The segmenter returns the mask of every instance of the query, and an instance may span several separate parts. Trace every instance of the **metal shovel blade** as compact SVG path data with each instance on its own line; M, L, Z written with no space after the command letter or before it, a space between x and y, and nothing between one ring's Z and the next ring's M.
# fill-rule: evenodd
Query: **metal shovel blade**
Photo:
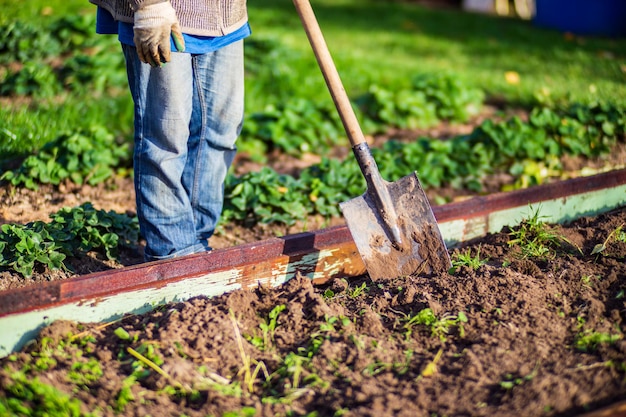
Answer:
M429 274L445 272L451 267L450 257L428 200L415 173L394 182L381 181L389 194L390 200L397 215L396 222L401 244L396 244L387 227L387 220L381 215L376 202L376 191L369 188L363 195L340 204L346 222L371 279L392 278L420 274Z
M371 279L392 278L421 273L438 273L448 270L451 266L449 255L428 201L415 173L392 183L387 182L382 178L370 151L349 99L346 93L310 4L309 0L293 0L302 22L332 97L343 123L357 161L367 183L367 191L361 196L340 204L344 217Z

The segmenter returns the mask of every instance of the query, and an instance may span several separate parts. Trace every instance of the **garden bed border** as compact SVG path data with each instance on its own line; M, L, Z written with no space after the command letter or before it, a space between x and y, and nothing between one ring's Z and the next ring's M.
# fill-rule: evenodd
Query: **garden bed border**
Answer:
M215 296L241 288L251 288L258 285L278 286L300 273L319 284L335 278L350 278L364 275L365 269L349 231L345 225L255 242L199 254L94 273L73 278L0 292L0 358L21 348L36 337L40 329L56 320L69 320L83 322L109 322L129 314L142 314L167 303L184 301L197 296ZM477 197L464 201L432 207L446 244L450 248L518 224L538 209L543 221L553 223L566 223L585 216L597 215L626 205L626 168L592 176L572 179L516 191Z

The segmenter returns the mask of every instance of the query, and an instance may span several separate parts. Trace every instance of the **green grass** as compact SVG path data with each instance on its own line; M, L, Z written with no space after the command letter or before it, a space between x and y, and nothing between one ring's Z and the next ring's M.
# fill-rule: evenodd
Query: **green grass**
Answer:
M626 40L590 38L568 40L562 33L535 27L532 22L465 13L461 11L428 9L416 5L378 1L332 0L318 0L313 2L313 7L327 42L349 94L353 95L363 91L370 83L375 82L389 88L404 87L415 73L451 71L485 89L490 95L521 103L532 102L536 95L547 89L555 99L568 98L585 102L597 99L624 102L626 95L626 74L621 68L626 62ZM267 0L249 3L253 35L278 37L291 47L303 53L305 62L313 62L305 35L290 1ZM303 72L301 78L304 84L317 83L320 76L309 68L315 65L308 64L293 70ZM504 76L507 71L517 71L521 82L517 85L508 84Z
M416 74L451 72L469 84L483 89L491 99L503 100L511 105L530 105L538 100L592 102L596 100L626 104L626 39L580 38L569 39L559 32L534 27L532 22L465 13L457 10L431 9L408 3L367 0L314 0L313 7L349 96L355 98L365 93L373 83L388 90L407 89ZM292 2L287 0L259 0L248 4L253 34L249 41L269 42L279 46L260 56L246 58L249 63L256 59L257 67L246 76L246 110L248 114L261 111L269 105L282 103L288 98L302 98L319 102L331 100ZM119 135L130 138L132 130L132 110L127 92L93 97L87 92L75 92L57 102L47 104L41 99L16 100L2 99L0 110L0 161L34 151L56 136L58 130L86 127L96 122L111 128ZM31 0L24 2L0 0L0 23L15 19L43 25L52 18L70 14L95 13L96 8L85 0ZM510 71L518 72L520 84L509 84L504 75ZM105 53L122 53L114 49Z

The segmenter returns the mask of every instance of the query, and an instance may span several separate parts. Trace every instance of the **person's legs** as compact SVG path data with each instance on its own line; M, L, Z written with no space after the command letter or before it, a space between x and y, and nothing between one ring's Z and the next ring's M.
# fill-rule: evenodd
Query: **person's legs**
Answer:
M194 102L191 122L187 164L184 171L183 184L190 198L195 220L196 240L205 242L213 233L222 211L224 196L223 183L236 152L235 142L241 131L244 111L244 80L243 41L239 41L211 53L193 56L192 61L194 80Z
M213 233L223 207L223 183L236 151L235 142L241 130L244 103L243 80L243 40L214 52L200 55L173 53L171 62L159 68L153 68L139 61L135 48L123 45L130 88L135 104L135 138L134 163L137 210L141 231L147 242L145 254L146 261L185 255L210 249L207 240Z
M182 53L173 53L171 62L159 68L154 68L139 61L135 48L123 45L126 60L129 84L135 105L135 128L134 167L137 212L141 232L146 240L145 260L154 260L184 255L204 250L208 244L196 241L195 223L189 197L181 182L188 156L189 123L191 118L193 90L191 55Z

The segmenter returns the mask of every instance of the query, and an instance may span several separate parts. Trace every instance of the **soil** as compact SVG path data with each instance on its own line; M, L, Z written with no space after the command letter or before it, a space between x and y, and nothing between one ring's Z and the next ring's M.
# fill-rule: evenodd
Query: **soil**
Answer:
M583 218L566 225L549 228L559 239L545 258L524 258L519 245L510 245L510 229L471 242L451 254L466 253L485 261L480 267L459 266L454 272L371 281L366 277L314 286L309 279L299 276L278 287L239 290L212 298L198 297L182 303L168 305L146 314L130 316L108 325L58 322L43 330L38 340L19 353L0 361L0 407L9 392L24 392L13 388L11 375L21 369L29 380L36 378L66 395L81 403L81 409L105 416L300 416L573 416L617 402L626 397L626 302L626 242L620 240L619 227L626 225L626 207L594 218ZM440 322L448 320L448 332L440 332L416 320L428 308ZM157 364L152 368L131 356L128 347L142 353ZM85 378L77 378L78 365L92 363ZM119 337L121 327L130 337ZM36 398L25 403L37 407Z

